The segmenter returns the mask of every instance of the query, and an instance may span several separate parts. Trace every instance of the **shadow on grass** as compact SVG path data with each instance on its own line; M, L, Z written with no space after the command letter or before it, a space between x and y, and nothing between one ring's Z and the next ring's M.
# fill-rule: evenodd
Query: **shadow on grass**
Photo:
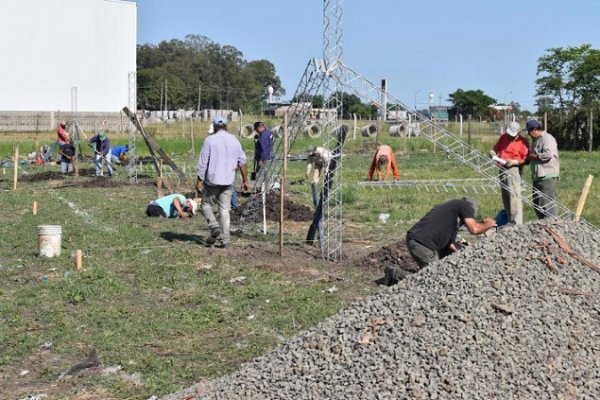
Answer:
M161 232L160 234L161 238L170 242L178 241L187 242L191 241L197 244L205 244L205 237L198 235L180 233L170 232Z

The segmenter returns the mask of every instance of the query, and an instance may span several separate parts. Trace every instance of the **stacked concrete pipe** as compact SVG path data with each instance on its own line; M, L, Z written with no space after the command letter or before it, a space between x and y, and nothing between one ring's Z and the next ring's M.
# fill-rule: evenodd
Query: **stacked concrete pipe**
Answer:
M376 136L378 132L377 126L375 123L371 123L366 125L361 128L361 133L363 137L374 137Z
M322 131L321 127L319 125L315 124L308 124L304 129L304 134L309 137L312 138L317 138L321 137Z

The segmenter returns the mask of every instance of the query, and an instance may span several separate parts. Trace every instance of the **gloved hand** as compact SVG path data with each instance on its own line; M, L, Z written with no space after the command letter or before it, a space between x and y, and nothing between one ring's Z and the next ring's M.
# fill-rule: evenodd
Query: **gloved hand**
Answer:
M510 168L510 167L514 167L519 165L519 161L517 160L506 160L506 162L505 167Z
M490 150L489 153L489 157L492 158L498 155L496 153L494 150Z

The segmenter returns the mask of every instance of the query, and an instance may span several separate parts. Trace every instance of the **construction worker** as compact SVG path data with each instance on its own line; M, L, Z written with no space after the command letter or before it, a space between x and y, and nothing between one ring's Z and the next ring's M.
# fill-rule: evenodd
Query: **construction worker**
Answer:
M115 163L116 164L120 164L121 162L126 160L126 154L129 150L129 147L127 143L126 145L122 146L117 146L111 149L111 162Z
M391 168L395 182L400 179L400 175L395 158L392 148L390 146L379 143L377 145L377 149L368 172L367 180L371 181L375 171L377 171L377 176L379 181L386 180ZM382 169L386 169L382 178Z
M71 140L60 147L59 153L60 155L60 171L64 174L73 172L74 168L75 150L75 146Z
M539 121L533 119L526 122L526 129L532 140L529 151L529 160L532 172L533 190L533 199L535 213L539 219L550 217L556 217L557 213L556 199L559 182L560 164L558 149L556 139L542 127Z
M438 205L433 208L407 232L406 239L408 250L419 266L423 267L434 261L459 250L456 239L459 228L464 225L471 234L476 235L484 233L497 226L494 219L487 217L480 223L475 219L476 211L476 204L474 200L465 198L448 201Z
M150 202L146 210L147 217L181 218L193 216L197 210L197 202L190 198L186 199L182 194L174 193L169 195L161 197Z
M258 173L264 164L272 159L273 135L271 131L265 127L263 122L258 121L254 124L254 128L257 133L255 140L254 170L253 176L255 180Z
M310 144L307 149L307 164L306 168L305 177L308 180L311 169L314 168L313 183L318 183L323 171L326 171L331 160L331 153L326 149L322 147L316 147Z
M213 118L214 134L207 137L203 143L198 163L198 170L196 186L197 192L202 193L202 203L201 210L208 224L211 233L204 242L211 247L220 239L220 248L227 248L230 244L230 216L232 189L235 182L236 170L240 170L242 177L241 189L248 191L248 176L246 162L246 156L237 137L227 131L227 119L221 116ZM212 207L218 207L219 218L218 222Z
M507 127L505 133L501 135L493 148L490 152L491 157L497 156L502 162L497 163L500 170L501 193L504 208L511 224L523 224L523 209L521 195L521 184L522 166L527 162L529 153L529 145L526 139L520 135L520 124L516 122L511 122Z
M94 163L96 167L96 176L103 176L103 163L106 163L107 173L111 178L113 171L110 159L111 154L110 151L110 141L106 134L104 130L100 130L98 133L88 140L88 143L94 152Z
M44 161L49 161L51 157L53 152L58 149L59 151L59 155L57 161L60 161L60 150L65 144L70 142L69 134L66 130L66 121L62 121L58 124L57 133L57 140L50 147L44 156Z

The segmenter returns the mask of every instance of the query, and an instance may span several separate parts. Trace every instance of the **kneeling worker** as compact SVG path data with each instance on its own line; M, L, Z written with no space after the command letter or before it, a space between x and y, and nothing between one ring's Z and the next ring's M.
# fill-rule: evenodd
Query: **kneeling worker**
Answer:
M464 224L472 235L482 234L495 227L496 223L494 219L487 217L480 223L475 219L476 205L472 199L463 198L448 201L438 205L433 208L407 232L406 242L409 253L421 268L460 249L460 244L456 243L457 234L460 227ZM390 285L397 281L395 268L389 266L385 271L385 284Z
M180 218L193 216L196 212L197 208L197 202L192 199L186 199L183 195L176 193L155 199L147 206L146 213L148 217Z
M470 233L474 235L482 234L495 227L496 223L494 219L488 217L481 223L475 219L476 205L473 199L464 198L452 200L438 205L433 208L407 232L406 239L408 250L420 267L424 267L430 263L459 250L459 246L456 242L457 233L460 227L465 225Z

